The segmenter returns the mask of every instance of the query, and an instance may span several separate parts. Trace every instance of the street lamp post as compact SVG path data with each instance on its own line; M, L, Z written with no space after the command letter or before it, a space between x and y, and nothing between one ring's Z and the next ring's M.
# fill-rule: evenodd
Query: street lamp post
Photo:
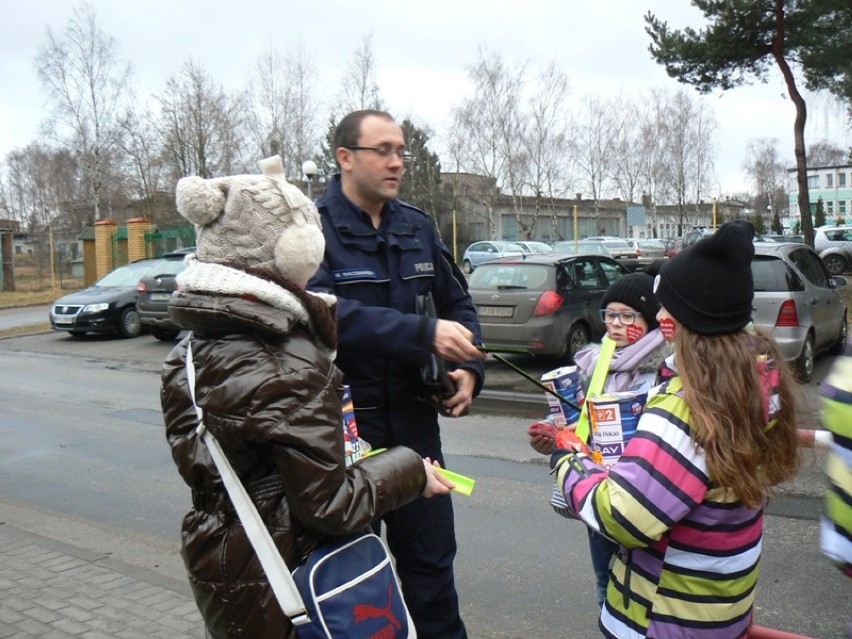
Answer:
M302 163L302 171L307 179L307 197L312 200L312 185L313 179L318 172L317 164L312 160L307 160Z

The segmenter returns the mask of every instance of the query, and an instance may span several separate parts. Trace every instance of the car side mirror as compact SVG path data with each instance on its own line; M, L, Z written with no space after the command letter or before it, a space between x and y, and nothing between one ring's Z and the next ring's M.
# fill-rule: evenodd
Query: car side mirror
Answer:
M848 281L845 277L841 276L833 276L830 280L835 288L841 287L846 285Z

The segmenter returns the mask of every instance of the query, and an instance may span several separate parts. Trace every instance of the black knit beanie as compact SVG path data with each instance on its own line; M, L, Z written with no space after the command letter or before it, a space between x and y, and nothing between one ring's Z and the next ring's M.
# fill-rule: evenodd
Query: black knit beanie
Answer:
M656 316L660 306L653 294L654 279L646 273L638 272L622 276L608 287L601 301L601 308L605 309L610 302L617 302L627 305L641 313L651 331L658 327Z
M705 335L715 335L735 332L745 327L752 318L753 281L751 263L754 252L754 226L743 220L723 224L713 235L704 238L678 253L663 266L655 283L654 293L662 306L679 322L694 332Z

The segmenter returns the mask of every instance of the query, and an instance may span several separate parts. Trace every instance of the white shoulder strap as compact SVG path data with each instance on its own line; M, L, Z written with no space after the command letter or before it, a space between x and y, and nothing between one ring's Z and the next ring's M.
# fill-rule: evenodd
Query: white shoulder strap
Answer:
M296 626L309 622L304 602L286 565L258 512L216 439L203 423L203 410L195 403L195 372L190 335L187 339L186 366L187 377L191 398L195 407L199 422L196 433L205 442L217 468L236 511L282 609Z

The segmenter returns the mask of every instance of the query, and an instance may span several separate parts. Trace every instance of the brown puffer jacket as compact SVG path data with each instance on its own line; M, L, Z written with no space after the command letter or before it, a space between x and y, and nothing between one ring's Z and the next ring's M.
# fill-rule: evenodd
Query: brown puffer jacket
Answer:
M204 411L206 426L213 432L246 487L289 567L293 568L325 538L361 530L384 513L419 497L426 481L421 457L402 446L345 467L341 419L341 375L321 343L334 345L334 318L327 305L294 290L295 298L312 318L314 337L294 312L239 297L216 297L179 291L172 300L172 317L191 331L196 375L196 399ZM217 639L246 638L256 639L296 637L287 618L282 614L242 527L238 521L204 443L194 433L196 417L185 381L185 340L176 346L164 363L161 396L167 438L181 476L192 489L193 509L183 518L182 553L195 598L211 636Z

